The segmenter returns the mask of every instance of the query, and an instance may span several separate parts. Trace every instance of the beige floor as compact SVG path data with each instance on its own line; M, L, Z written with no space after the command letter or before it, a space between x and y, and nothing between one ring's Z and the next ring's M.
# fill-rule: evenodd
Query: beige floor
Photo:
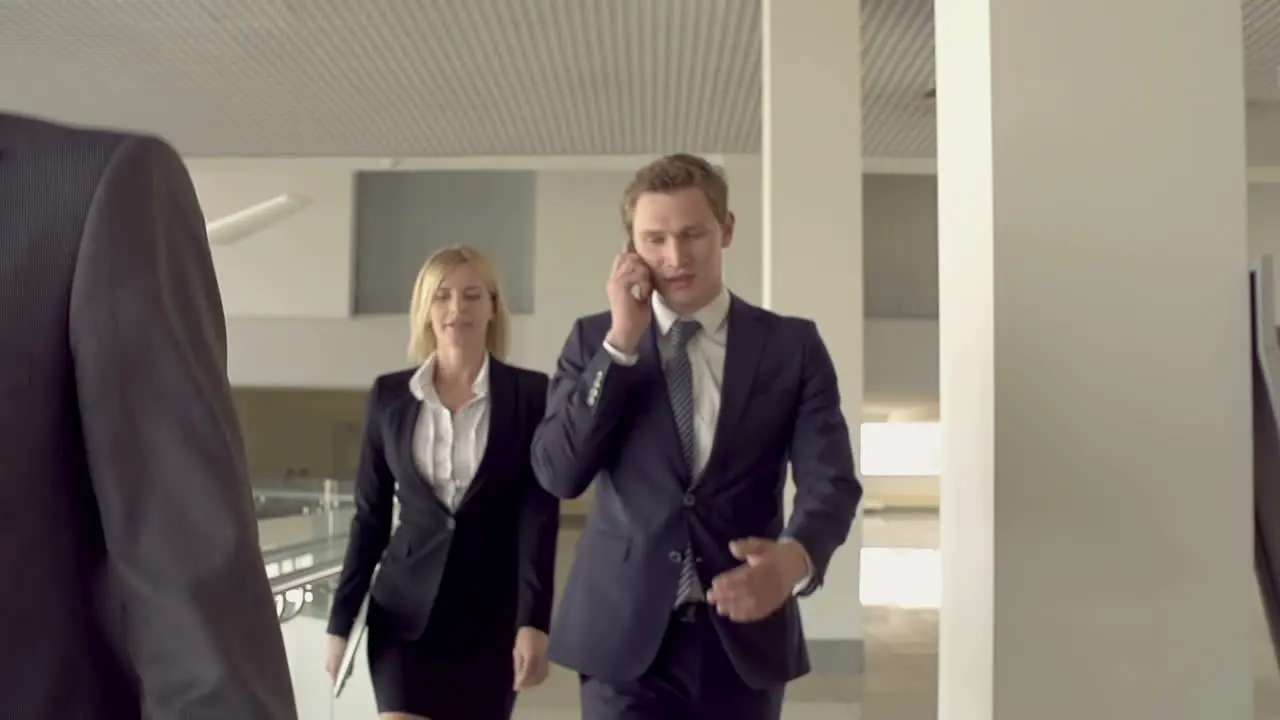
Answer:
M936 515L920 513L869 517L864 522L861 572L868 668L862 675L815 675L801 679L789 687L784 716L787 720L932 720L936 719L938 608L940 601L940 564ZM337 705L328 705L319 663L323 630L320 620L311 632L298 621L285 624L299 692L308 697L317 692L315 707L302 710L305 720L353 720L366 717L373 700L367 688L356 688ZM522 696L516 715L517 720L576 720L579 716L576 677L562 669L556 669L546 684ZM1280 720L1280 674L1276 670L1259 607L1257 615L1256 720ZM561 587L572 561L579 532L568 528L562 536L559 563ZM359 671L353 685L368 684Z
M937 515L917 513L872 517L865 522L862 574L865 628L869 665L863 675L817 675L804 678L790 686L784 711L785 720L936 720L938 610L940 592ZM545 685L523 697L515 717L519 720L568 720L578 718L577 683L572 674L559 669ZM1266 645L1260 637L1256 689L1256 720L1280 720L1280 672L1276 671ZM570 564L576 533L566 533L560 565L562 574Z
M784 720L931 720L935 719L938 584L936 578L937 516L904 514L887 521L873 520L864 527L863 574L863 601L898 605L868 604L864 614L868 653L868 671L860 675L810 675L790 685L784 710ZM568 720L578 718L577 680L571 673L558 668L545 685L522 696L516 715L517 720ZM560 545L562 554L558 563L561 585L572 561L578 533L566 530Z
M936 610L868 608L866 615L869 646L869 671L862 676L808 676L789 687L784 713L785 720L931 720L935 719L936 671ZM577 683L571 674L560 669L541 687L523 696L516 714L517 720L569 720L578 718Z

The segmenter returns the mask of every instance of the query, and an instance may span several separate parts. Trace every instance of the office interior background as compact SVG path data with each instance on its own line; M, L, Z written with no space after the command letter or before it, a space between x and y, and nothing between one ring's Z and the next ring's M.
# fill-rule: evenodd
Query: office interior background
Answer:
M744 300L817 320L836 361L867 495L863 515L821 595L804 604L816 671L790 689L785 717L976 720L1280 718L1280 680L1239 527L1247 526L1248 444L1209 448L1213 474L1144 465L1152 454L1205 453L1196 433L1213 433L1226 417L1247 433L1247 273L1249 258L1280 251L1280 1L1176 3L918 0L167 0L0 0L0 105L8 110L161 133L185 155L205 212L227 319L231 375L260 509L264 561L274 583L304 719L374 717L366 673L334 701L321 668L326 591L340 560L360 439L364 393L375 375L404 367L410 285L425 256L460 241L488 251L500 267L515 321L510 361L549 373L574 318L604 308L604 273L624 240L617 204L631 172L658 153L691 150L714 160L728 176L738 231L727 257L727 285ZM576 718L576 678L562 668L518 705L522 720ZM564 503L563 575L592 499ZM1193 366L1179 360L1221 341L1230 352ZM1181 539L1145 554L1123 550L1149 537ZM1219 312L1238 281L1241 316ZM1010 548L1043 552L1035 571ZM1239 325L1237 334L1196 334Z

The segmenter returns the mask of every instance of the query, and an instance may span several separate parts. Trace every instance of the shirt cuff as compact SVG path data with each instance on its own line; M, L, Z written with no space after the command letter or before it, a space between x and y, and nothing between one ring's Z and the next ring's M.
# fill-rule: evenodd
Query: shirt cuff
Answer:
M612 358L614 362L624 366L634 366L638 360L638 355L624 353L612 346L607 340L603 342L603 346L606 351Z
M779 539L779 543L794 543L799 546L803 554L806 570L804 577L793 587L793 595L798 595L805 591L812 583L813 575L813 565L807 550L793 538L784 536Z

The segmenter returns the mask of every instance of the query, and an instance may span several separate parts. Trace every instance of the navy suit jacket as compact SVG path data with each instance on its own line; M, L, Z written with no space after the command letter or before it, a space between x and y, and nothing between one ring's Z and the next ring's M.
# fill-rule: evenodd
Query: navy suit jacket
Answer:
M629 367L615 363L602 344L611 323L607 312L578 320L565 345L550 387L547 412L533 439L533 468L544 488L562 498L577 497L594 481L595 498L551 632L550 658L557 663L606 682L626 682L639 676L652 664L673 611L683 550L692 545L702 585L739 564L728 552L732 539L791 536L808 550L814 573L805 594L820 586L833 553L847 538L861 495L832 361L812 321L776 315L734 297L730 307L721 407L711 455L700 482L692 491L665 385L654 325L639 350L639 362ZM733 663L746 683L761 688L780 685L808 672L809 666L798 605L793 598L774 614L756 623L735 623L716 615L715 624ZM789 460L797 489L792 517L784 521L783 495Z
M517 628L528 626L547 631L552 607L559 505L533 478L529 453L531 437L545 410L547 376L490 359L490 427L487 445L476 475L455 512L447 509L415 468L412 439L422 404L409 390L413 369L378 377L368 399L364 439L355 491L356 509L341 577L333 599L327 632L341 636L348 635L372 581L370 623L408 640L421 637L435 608L448 608L441 616L464 617L474 624L476 653L499 647L496 657L503 668L510 668L509 649ZM392 534L393 499L400 499L400 527ZM381 570L372 582L374 567L381 561Z

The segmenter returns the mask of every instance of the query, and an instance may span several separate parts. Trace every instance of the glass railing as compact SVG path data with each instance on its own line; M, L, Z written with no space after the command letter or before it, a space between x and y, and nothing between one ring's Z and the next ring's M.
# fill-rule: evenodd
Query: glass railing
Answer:
M349 484L328 480L288 478L276 483L255 483L254 494L259 510L259 531L265 569L271 584L291 672L300 719L311 720L356 720L370 717L375 705L366 663L359 661L340 698L334 699L329 678L323 669L327 638L326 627L332 594L338 578L347 543L347 534L353 510Z

